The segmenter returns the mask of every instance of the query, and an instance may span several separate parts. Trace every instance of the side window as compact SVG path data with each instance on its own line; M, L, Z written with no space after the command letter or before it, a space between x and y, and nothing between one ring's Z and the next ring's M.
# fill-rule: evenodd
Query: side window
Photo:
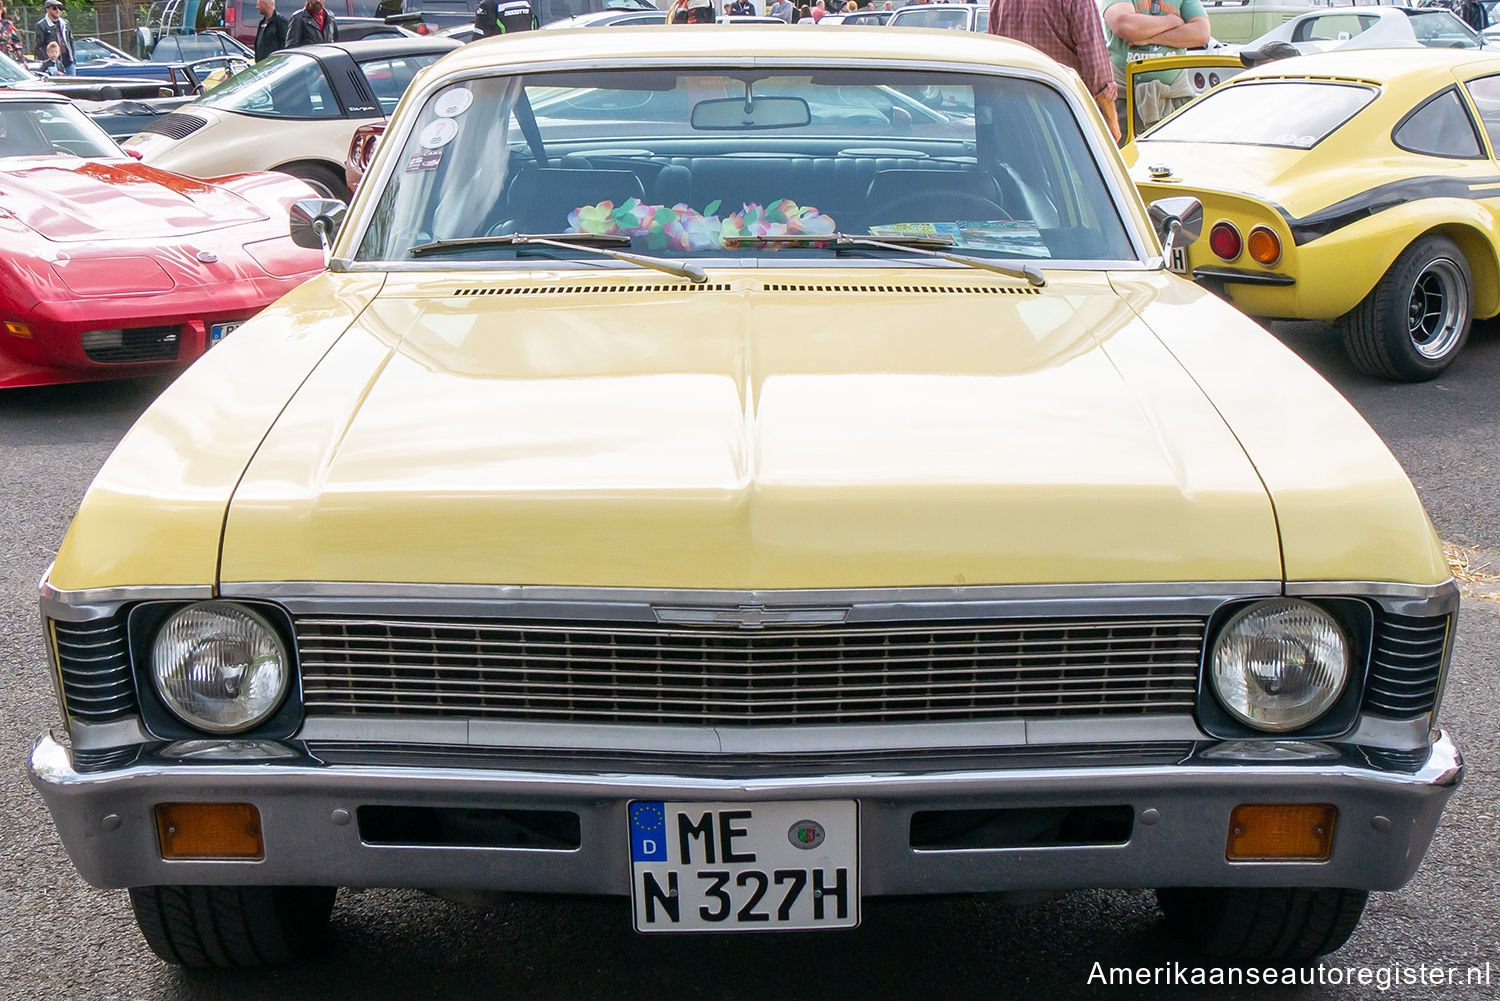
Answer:
M1500 151L1500 76L1491 76L1470 81L1467 86L1470 95L1479 113L1482 124L1489 137L1492 150Z
M1475 128L1465 107L1455 88L1449 88L1430 99L1410 114L1397 126L1392 135L1393 142L1402 149L1417 153L1451 158L1476 159L1484 156Z
M417 72L435 59L409 56L367 61L359 65L386 115L390 115Z

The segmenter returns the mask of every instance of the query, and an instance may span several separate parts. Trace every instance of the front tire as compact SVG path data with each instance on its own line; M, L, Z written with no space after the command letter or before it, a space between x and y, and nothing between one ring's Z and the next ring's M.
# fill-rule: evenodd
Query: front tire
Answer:
M1195 951L1217 958L1243 962L1276 961L1303 962L1339 949L1355 930L1369 895L1366 891L1331 888L1176 888L1156 890L1169 929Z
M1423 237L1404 250L1368 296L1344 318L1343 335L1346 349L1355 366L1367 374L1399 381L1415 382L1434 378L1449 366L1468 339L1473 317L1473 283L1468 263L1457 245L1445 237L1434 235Z
M150 886L129 889L134 916L149 947L165 962L197 969L262 967L287 963L317 953L323 945L337 889L329 887Z

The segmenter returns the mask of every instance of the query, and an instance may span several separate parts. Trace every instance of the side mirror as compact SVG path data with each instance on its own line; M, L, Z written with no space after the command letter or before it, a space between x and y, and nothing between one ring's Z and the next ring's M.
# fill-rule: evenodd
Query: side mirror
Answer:
M330 253L332 244L347 210L347 206L342 202L330 199L311 198L295 201L290 210L290 235L295 245L309 249L321 249L326 256Z
M1152 224L1163 244L1164 252L1169 260L1174 250L1184 248L1197 240L1202 231L1202 205L1198 198L1188 196L1180 196L1152 201L1148 207L1148 214Z

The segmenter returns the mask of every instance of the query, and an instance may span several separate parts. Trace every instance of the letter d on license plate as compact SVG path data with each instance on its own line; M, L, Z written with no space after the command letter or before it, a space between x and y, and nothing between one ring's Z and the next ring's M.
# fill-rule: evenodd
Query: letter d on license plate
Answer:
M678 803L635 801L628 804L634 926L639 932L784 930L853 927L859 923L858 810L854 800L753 803Z

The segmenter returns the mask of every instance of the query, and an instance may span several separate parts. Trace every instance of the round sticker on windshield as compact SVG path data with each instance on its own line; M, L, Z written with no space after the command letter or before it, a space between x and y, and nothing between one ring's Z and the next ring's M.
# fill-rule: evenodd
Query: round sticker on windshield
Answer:
M457 88L448 91L438 96L434 103L434 111L437 116L444 118L453 118L465 112L473 104L473 94L468 88Z
M457 123L451 118L437 118L422 129L419 139L420 143L425 149L436 149L445 146L456 136L458 129Z

